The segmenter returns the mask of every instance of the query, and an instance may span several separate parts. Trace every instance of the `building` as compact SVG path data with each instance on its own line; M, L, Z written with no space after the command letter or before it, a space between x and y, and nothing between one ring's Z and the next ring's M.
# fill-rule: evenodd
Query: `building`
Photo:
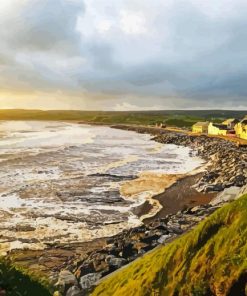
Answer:
M228 128L233 130L236 124L239 123L239 120L234 118L229 118L231 119L228 119L222 122L223 125L227 125Z
M156 123L155 127L158 128L166 128L166 124L165 124L161 122L157 123Z
M192 132L195 133L206 133L208 132L208 128L209 122L199 122L195 123L192 127Z
M247 116L245 116L245 118L241 121L235 125L235 130L236 134L239 138L247 140Z
M229 132L230 130L227 125L223 124L214 123L210 122L208 126L208 134L213 135L222 135L226 136Z

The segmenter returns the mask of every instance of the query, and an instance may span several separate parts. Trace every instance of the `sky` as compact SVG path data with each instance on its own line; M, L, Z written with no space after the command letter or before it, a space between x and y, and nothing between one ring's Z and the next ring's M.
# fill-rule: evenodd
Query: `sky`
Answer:
M0 108L115 110L204 109L247 109L247 0L88 0L0 0Z

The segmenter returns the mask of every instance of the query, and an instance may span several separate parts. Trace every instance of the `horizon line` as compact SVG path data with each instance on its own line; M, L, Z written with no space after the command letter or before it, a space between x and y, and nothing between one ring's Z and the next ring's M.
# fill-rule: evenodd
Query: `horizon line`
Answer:
M199 108L193 109L169 109L145 110L140 109L136 110L106 110L88 109L90 110L82 109L39 109L19 108L0 108L0 112L3 111L38 111L47 112L51 111L68 112L152 112L171 111L224 111L247 112L247 106L246 109L220 109L214 108L216 109L207 108L197 109Z

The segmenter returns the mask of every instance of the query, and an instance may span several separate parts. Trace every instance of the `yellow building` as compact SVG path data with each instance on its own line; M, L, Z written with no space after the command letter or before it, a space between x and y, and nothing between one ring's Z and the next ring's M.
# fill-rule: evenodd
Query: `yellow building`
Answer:
M226 126L230 129L234 129L235 125L240 122L238 121L240 120L233 118L229 118L231 119L228 119L222 122L223 125L228 125Z
M228 129L227 125L214 123L210 122L208 126L208 134L213 135L222 135L226 136L228 131L229 131L229 127Z
M235 125L235 129L234 127L237 136L242 139L246 139L247 141L247 116L245 116L245 118L237 124Z
M192 127L192 132L195 133L206 133L208 132L208 128L209 122L199 122L195 123Z

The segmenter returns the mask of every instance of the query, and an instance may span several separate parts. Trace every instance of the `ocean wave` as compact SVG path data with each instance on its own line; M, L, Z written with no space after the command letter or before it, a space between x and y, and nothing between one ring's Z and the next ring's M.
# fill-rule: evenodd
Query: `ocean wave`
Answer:
M47 243L64 243L86 241L101 237L114 235L124 229L140 225L143 219L134 214L136 208L142 205L147 201L152 205L151 215L159 210L160 205L152 199L154 195L165 189L165 174L182 174L192 170L201 164L201 160L190 156L190 150L176 145L161 145L151 141L149 136L126 131L115 130L107 127L93 126L65 123L41 122L24 122L12 123L6 122L0 125L0 131L5 129L7 137L0 139L1 166L0 171L1 184L0 189L0 233L4 240L1 244L1 249L22 248L44 248Z

